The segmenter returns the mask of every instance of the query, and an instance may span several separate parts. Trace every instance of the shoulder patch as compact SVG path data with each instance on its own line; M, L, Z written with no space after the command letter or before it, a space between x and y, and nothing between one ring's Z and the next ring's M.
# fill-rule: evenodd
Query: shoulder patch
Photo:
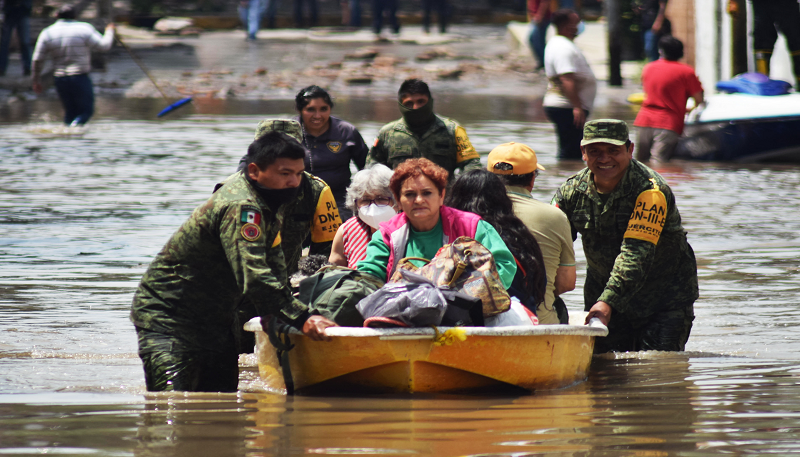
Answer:
M262 234L261 228L257 225L253 223L246 223L241 229L241 234L243 238L247 241L253 242L258 240Z
M281 232L279 231L276 236L275 240L273 241L272 246L273 248L281 244L282 240L281 236Z
M253 206L245 205L241 207L241 212L240 221L244 223L248 223L252 224L259 225L261 220L261 214L259 209Z
M479 158L479 155L471 143L464 128L460 125L455 128L455 138L457 149L457 158L456 162L460 163L464 161Z
M654 189L643 191L638 197L633 212L632 212L624 238L630 238L637 239L649 242L653 244L657 244L666 221L667 213L667 204L665 196L660 190Z

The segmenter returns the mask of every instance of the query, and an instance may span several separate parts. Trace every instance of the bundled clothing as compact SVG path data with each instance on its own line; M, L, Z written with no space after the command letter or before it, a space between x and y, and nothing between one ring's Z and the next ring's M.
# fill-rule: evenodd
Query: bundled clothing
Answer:
M417 232L411 225L405 213L400 213L388 222L381 224L379 230L374 233L367 249L366 259L357 264L358 270L365 272L385 281L394 273L398 261L404 257L419 257L431 260L441 247L462 236L473 238L487 248L493 255L501 281L506 288L511 286L517 267L513 256L497 232L492 226L475 214L454 209L443 205L440 209L440 218L435 227L427 232Z

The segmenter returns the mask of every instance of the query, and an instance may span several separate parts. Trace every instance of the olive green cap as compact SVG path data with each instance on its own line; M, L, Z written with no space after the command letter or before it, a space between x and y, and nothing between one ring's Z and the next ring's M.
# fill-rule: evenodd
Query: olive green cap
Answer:
M624 145L629 139L629 133L627 124L623 120L609 119L600 119L587 122L584 126L583 135L580 145L583 146L594 143L607 143L615 145Z
M302 144L303 140L303 131L301 125L296 120L290 119L268 119L260 122L257 126L254 137L254 140L259 138L264 135L273 131L281 132L295 139Z

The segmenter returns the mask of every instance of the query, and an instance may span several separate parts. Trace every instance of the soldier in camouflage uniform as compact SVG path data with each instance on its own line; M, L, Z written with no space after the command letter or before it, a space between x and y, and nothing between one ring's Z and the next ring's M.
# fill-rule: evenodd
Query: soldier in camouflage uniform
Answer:
M693 303L699 297L696 262L693 251L687 240L671 188L659 174L632 158L633 144L629 141L627 125L623 121L602 119L589 122L585 125L581 150L588 167L568 179L557 192L552 203L565 212L572 226L574 240L580 232L588 266L584 291L585 309L589 312L586 321L596 316L609 327L608 337L596 340L595 352L652 350L679 351L685 348L694 319Z
M479 155L470 142L465 129L452 119L436 115L433 110L433 99L426 83L417 79L408 79L399 88L398 97L402 118L385 125L381 128L368 157L368 163L381 163L393 169L406 160L412 158L427 158L448 171L450 180L454 178L454 172L457 168L463 171L481 168Z
M304 171L296 200L286 205L282 229L282 246L286 264L287 278L294 274L298 269L298 263L302 255L303 245L306 240L310 240L309 255L319 254L329 258L333 239L341 221L335 199L329 186L321 179ZM296 140L299 144L303 144L302 127L295 119L269 119L260 122L255 130L254 141L274 130L283 133ZM238 329L239 353L252 353L255 343L255 333L245 331L239 324ZM243 300L237 312L239 322L243 323L258 315L258 312L253 304ZM237 173L226 179L235 178L247 165L248 157L246 154L240 161ZM218 184L215 190L222 186L224 184Z
M286 262L287 275L290 276L298 270L297 264L302 255L303 243L310 236L309 255L319 254L326 257L330 255L332 243L341 221L337 206L330 187L321 179L304 171L297 199L286 207L282 232L283 236L282 244ZM253 139L257 139L270 132L277 131L284 133L302 143L302 128L296 120L288 119L270 119L259 122ZM237 171L241 171L246 167L247 159L246 154L241 160Z
M148 390L235 391L238 385L238 354L236 342L236 307L244 300L254 304L261 317L276 314L314 340L326 339L324 329L335 324L330 320L309 313L307 307L293 297L287 285L286 268L281 242L281 233L285 209L296 198L304 167L304 147L285 134L274 132L263 136L249 145L247 169L228 180L206 203L198 207L167 243L148 268L135 294L130 318L136 327Z

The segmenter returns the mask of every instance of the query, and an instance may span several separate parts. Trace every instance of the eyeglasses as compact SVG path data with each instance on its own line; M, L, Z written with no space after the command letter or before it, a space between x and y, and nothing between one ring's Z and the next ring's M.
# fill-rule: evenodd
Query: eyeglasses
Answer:
M540 173L540 170L537 169L533 171L533 173L534 177L538 177Z
M366 199L358 199L356 203L359 208L368 206L373 203L377 206L385 207L391 205L393 201L393 199L389 197L378 197L372 200Z

